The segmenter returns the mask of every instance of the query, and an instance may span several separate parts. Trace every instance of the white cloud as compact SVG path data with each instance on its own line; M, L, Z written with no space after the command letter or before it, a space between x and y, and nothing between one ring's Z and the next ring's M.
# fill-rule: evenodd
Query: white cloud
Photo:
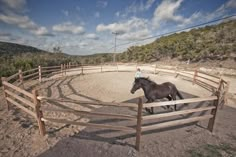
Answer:
M115 14L118 18L120 16L120 12L116 12Z
M78 11L80 11L82 9L78 6L77 6L74 8Z
M100 17L100 13L99 12L95 12L94 17L99 18Z
M226 7L229 8L236 8L236 0L230 0L226 3Z
M52 28L54 31L66 33L78 34L82 34L86 32L85 31L83 27L82 26L78 26L73 24L70 22L65 22L67 23L57 24L59 25L54 25Z
M236 0L230 0L220 6L215 10L211 12L196 12L189 17L190 18L185 18L182 23L178 25L178 26L182 27L187 25L193 23L205 22L210 21L214 19L223 17L223 16L227 15L228 12L232 9L236 8Z
M179 7L180 7L183 0L179 0L175 1L171 0L163 0L161 4L155 9L154 15L152 21L154 26L158 27L159 26L161 22L173 21L178 22L184 22L184 18L180 15L175 15L176 12Z
M196 12L194 13L188 18L183 19L182 23L178 24L178 27L183 27L187 25L191 24L195 21L199 19L199 18L203 16L201 12Z
M4 32L0 32L0 40L6 41L10 41L11 37L12 39L12 34L10 33Z
M82 49L83 48L89 45L88 44L87 42L80 42L79 45Z
M233 9L235 9L236 7L236 0L229 0L229 1L223 4L213 12L211 13L209 13L206 15L208 19L210 19L215 18L215 17L224 15L224 12L225 14L228 10Z
M101 24L97 25L96 30L98 32L108 31L112 32L116 32L120 34L124 34L125 33L130 29L124 26L126 25L117 23L113 23L108 25Z
M124 22L114 23L106 25L102 24L97 25L96 30L97 32L108 31L112 32L116 32L120 34L123 34L130 31L131 30L143 29L143 28L147 27L148 20L144 19L142 19L135 17L133 17L129 20Z
M5 10L6 8L9 9L16 11L22 11L24 9L26 2L26 0L0 0L0 5L1 3L4 7Z
M11 36L11 33L4 32L0 32L0 36Z
M69 16L69 11L65 10L62 10L62 12L65 16Z
M106 8L108 4L108 2L104 0L98 0L96 6L102 8Z
M84 36L88 39L92 39L97 40L100 38L95 34L90 33L92 34L87 34Z
M28 30L32 33L36 35L49 35L48 30L44 27L36 25L28 16L23 16L14 14L8 15L0 14L0 21L1 21L8 24L15 25L20 28L22 28Z
M131 40L131 41L143 39L144 38L150 36L150 31L147 29L142 29L144 30L140 30L136 32L129 32L125 34L118 36L118 39L125 40Z
M119 34L118 38L128 40L133 40L140 39L149 35L150 33L148 29L148 20L146 19L142 19L135 17L130 18L132 19L123 22L113 23L107 25L101 24L97 25L96 30L98 32L108 31L112 32L116 32Z
M138 4L136 1L132 1L134 2L129 6L126 8L125 9L124 14L123 12L122 17L126 17L131 13L135 14L141 12L146 11L154 4L155 0L146 0L148 1L144 1L147 3L143 3L143 1L140 1Z
M23 44L27 45L28 42L29 41L21 36L15 35L14 33L14 35L10 33L4 32L0 32L0 40L7 42L18 43L19 44Z
M27 30L32 33L36 35L43 36L51 36L54 34L50 34L46 28L38 25L26 15L22 15L23 13L26 9L26 0L0 0L1 8L3 7L3 11L4 12L0 13L0 22L3 22L11 25L15 25L17 27Z
M148 0L146 3L145 7L144 5L145 10L147 10L152 6L155 1L156 0Z

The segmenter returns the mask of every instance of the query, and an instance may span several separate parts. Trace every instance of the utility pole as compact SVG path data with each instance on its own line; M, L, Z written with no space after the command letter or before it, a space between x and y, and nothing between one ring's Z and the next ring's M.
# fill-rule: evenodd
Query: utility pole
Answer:
M120 33L116 32L113 32L111 33L115 35L115 41L114 45L115 43L114 50L113 59L113 63L117 62L116 61L116 36Z

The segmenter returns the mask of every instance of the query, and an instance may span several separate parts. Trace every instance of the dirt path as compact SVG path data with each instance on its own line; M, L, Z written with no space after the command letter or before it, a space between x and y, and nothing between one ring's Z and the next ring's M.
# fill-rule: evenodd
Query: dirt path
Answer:
M192 156L198 153L212 153L211 151L223 153L223 156L228 156L236 152L236 124L233 122L236 117L236 110L228 107L220 111L217 119L216 130L215 134L210 134L205 128L207 122L202 122L183 127L177 127L159 130L155 130L151 132L145 132L142 137L141 152L137 153L133 147L135 139L134 135L116 131L86 128L80 126L64 125L50 123L46 123L48 134L45 138L39 136L36 122L21 111L13 107L11 111L7 113L5 105L1 105L0 112L0 140L0 156L14 156L18 157L27 156L53 157L72 156L94 156L98 157L135 156L147 157L166 156ZM133 95L129 92L132 85L134 74L125 72L118 73L116 72L91 74L80 76L73 76L50 81L40 85L40 94L55 98L62 98L74 100L94 100L125 102L136 102L138 97L144 95L141 90ZM150 74L145 74L158 83L169 81L175 83L177 87L185 97L208 96L211 94L197 86L192 86L192 83L181 79L162 74L157 76ZM135 110L124 108L120 109L107 107L103 108L98 108L92 105L81 105L74 103L55 102L53 106L46 103L42 105L47 107L70 108L91 111L104 111L108 113L114 113L135 114ZM45 113L45 116L56 116L60 118L65 118L84 122L91 121L103 123L122 125L134 125L134 123L129 121L118 121L103 119L89 119L85 117L80 117L72 115L53 113ZM157 107L156 112L163 112L167 110ZM148 123L156 123L160 122L151 121Z

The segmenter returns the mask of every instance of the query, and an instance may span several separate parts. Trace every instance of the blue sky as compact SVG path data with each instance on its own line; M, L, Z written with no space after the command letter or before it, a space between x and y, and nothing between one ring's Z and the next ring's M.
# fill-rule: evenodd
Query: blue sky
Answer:
M236 13L236 0L49 0L0 0L0 41L5 41L28 45L51 51L56 46L60 46L64 53L79 55L84 55L88 54L114 52L114 36L111 32L117 32L117 46L126 43L131 43L117 47L117 52L121 52L125 50L130 46L141 45L151 42L156 39L140 41L142 39L160 34L177 30L209 21L218 18L234 14Z

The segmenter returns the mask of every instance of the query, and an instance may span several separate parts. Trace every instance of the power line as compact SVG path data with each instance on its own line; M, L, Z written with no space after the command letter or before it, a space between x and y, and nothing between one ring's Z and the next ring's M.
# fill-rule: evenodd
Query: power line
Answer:
M141 39L134 41L132 41L121 44L116 45L116 48L119 47L130 44L137 42L138 42L154 38L158 38L159 37L168 35L173 34L177 32L179 32L190 29L196 28L202 26L207 26L205 25L213 23L223 20L228 19L234 17L236 17L236 14L232 14L234 15L231 15L215 19L214 20L199 24L191 26L181 29L165 33L156 35ZM114 48L114 46L110 48L109 47L108 51Z

